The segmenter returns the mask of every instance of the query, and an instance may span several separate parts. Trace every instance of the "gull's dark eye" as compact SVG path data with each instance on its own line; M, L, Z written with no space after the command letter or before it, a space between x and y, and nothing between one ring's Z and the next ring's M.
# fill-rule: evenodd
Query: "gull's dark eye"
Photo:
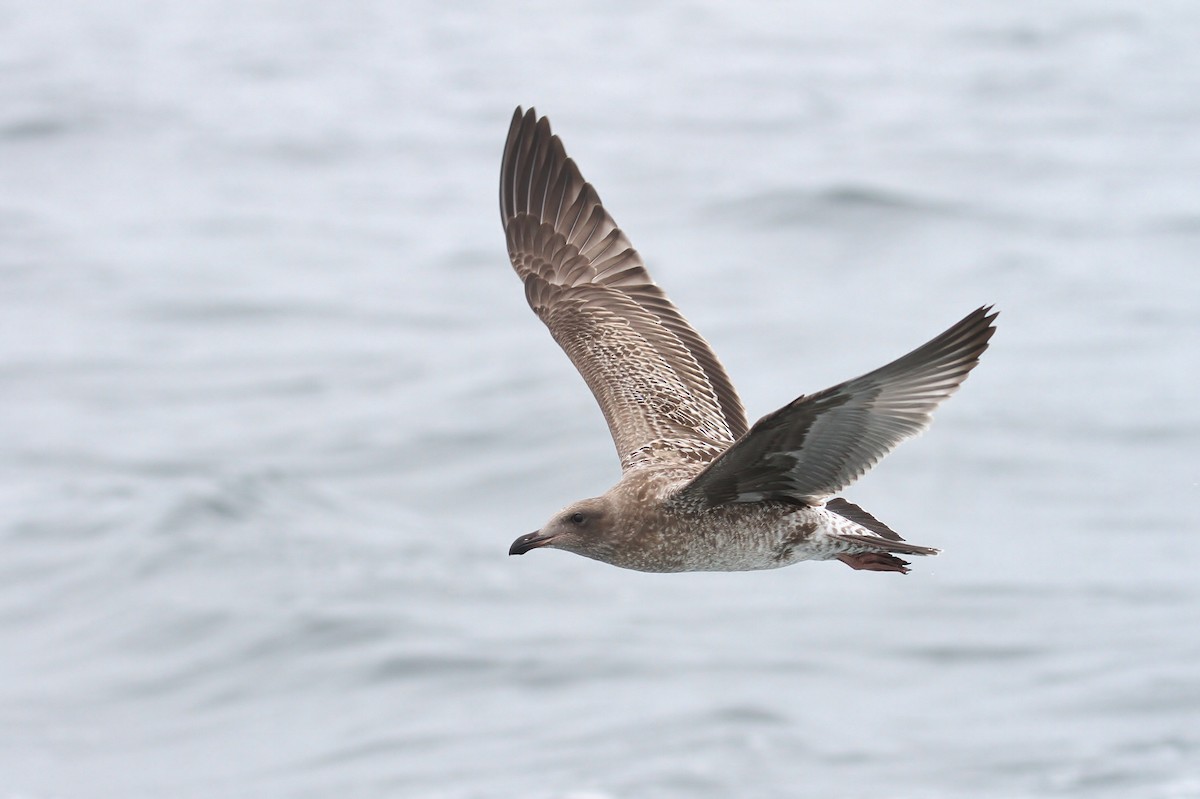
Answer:
M584 514L580 512L575 512L569 517L569 521L574 524L578 525L583 523L585 519Z

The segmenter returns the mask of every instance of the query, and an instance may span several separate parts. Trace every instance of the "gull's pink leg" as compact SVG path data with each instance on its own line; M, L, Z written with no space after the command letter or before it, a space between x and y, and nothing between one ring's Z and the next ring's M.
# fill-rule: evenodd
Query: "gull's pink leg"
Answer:
M884 552L866 552L852 555L848 554L838 555L837 559L854 569L859 570L882 571L908 573L908 562Z

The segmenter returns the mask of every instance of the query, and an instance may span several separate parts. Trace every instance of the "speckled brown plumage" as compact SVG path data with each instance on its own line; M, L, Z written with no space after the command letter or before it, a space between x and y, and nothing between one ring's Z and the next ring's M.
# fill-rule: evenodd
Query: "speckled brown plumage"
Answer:
M996 315L987 306L976 310L938 337L884 367L815 394L802 396L750 427L735 389L709 345L689 324L651 278L639 256L550 129L548 120L518 108L513 117L501 167L500 208L512 264L524 283L528 302L585 379L608 423L623 469L622 479L604 495L571 504L538 531L516 539L509 552L516 555L537 547L560 548L623 567L649 571L734 570L773 568L808 559L839 559L857 569L907 572L907 563L892 554L931 555L938 550L911 544L858 506L836 496L903 440L926 429L934 409L959 387L988 345Z

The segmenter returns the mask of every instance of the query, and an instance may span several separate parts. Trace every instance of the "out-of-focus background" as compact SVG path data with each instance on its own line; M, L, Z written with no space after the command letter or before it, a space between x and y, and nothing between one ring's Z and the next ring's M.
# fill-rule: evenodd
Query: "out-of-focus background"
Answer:
M0 7L0 798L33 799L204 797L837 798L1200 798L1200 410L1200 5L1178 2L523 3L50 2ZM553 551L508 559L507 545L570 500L603 492L619 475L605 425L583 383L529 310L506 258L496 205L500 149L517 103L543 111L666 289L722 356L754 419L795 397L884 364L986 302L1003 311L991 350L927 435L904 446L846 494L916 542L945 548L904 578L821 563L750 575L642 575Z

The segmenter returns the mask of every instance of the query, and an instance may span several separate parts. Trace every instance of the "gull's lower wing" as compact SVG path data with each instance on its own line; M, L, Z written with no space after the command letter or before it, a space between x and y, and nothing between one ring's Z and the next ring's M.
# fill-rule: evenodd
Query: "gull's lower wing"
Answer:
M679 500L706 507L768 499L807 503L818 502L850 485L905 439L917 435L929 426L932 412L958 388L978 361L995 331L993 323L997 315L987 306L976 310L933 340L883 367L820 392L800 398L755 423L748 433L720 456L678 494Z

